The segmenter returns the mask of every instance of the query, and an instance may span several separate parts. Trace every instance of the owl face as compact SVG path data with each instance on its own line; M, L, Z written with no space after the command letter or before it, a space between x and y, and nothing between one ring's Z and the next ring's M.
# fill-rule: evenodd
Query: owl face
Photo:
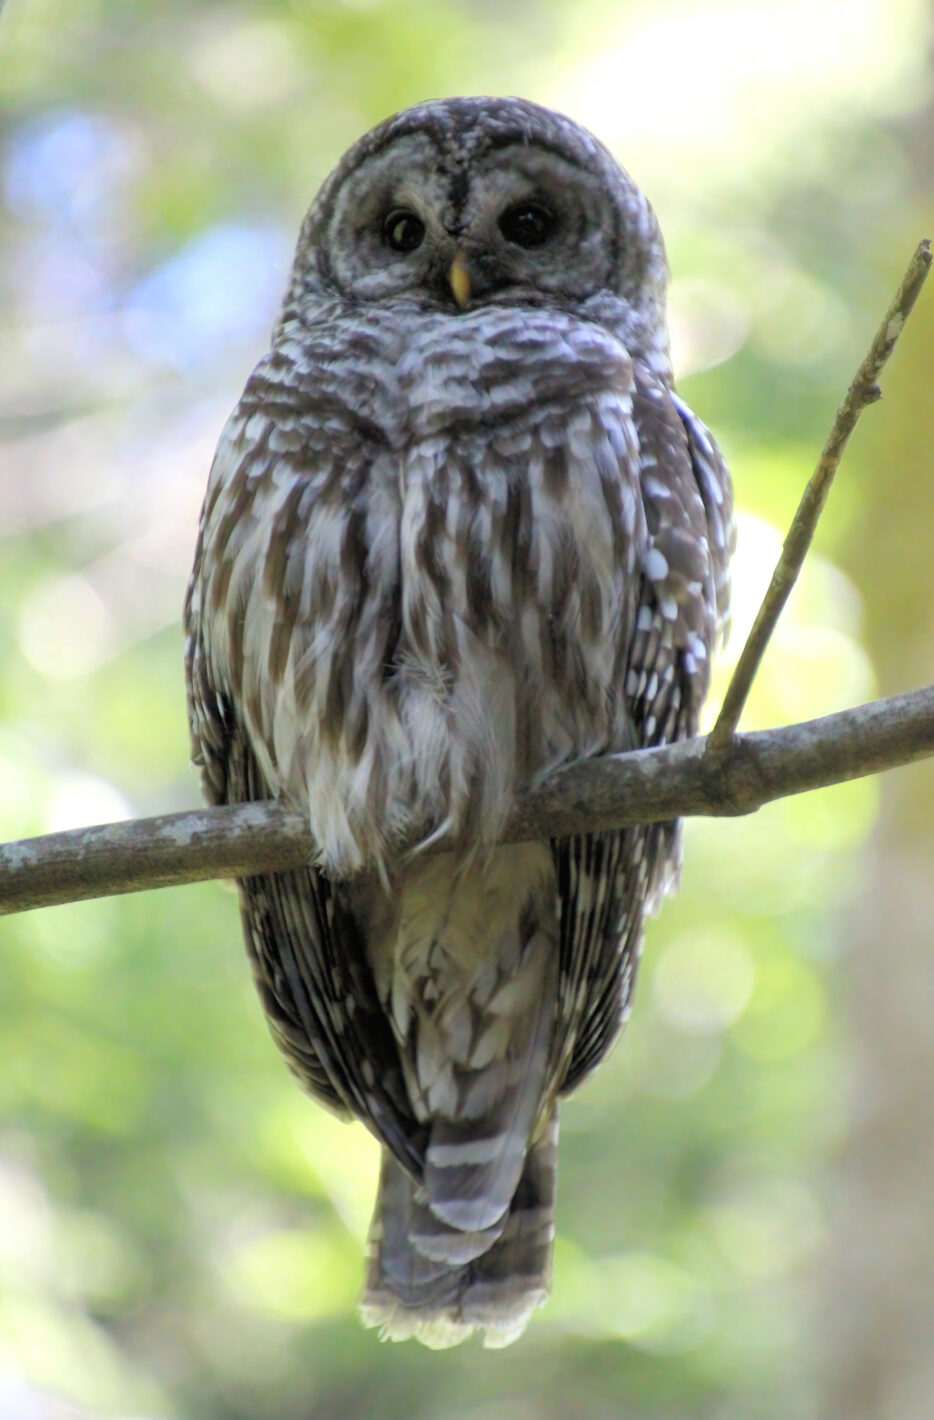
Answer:
M594 137L566 117L522 100L477 98L429 102L394 116L363 137L347 154L323 187L303 226L287 310L335 295L357 302L394 302L457 314L491 304L575 304L610 295L624 300L636 326L658 326L667 273L662 242L652 208L625 172Z
M457 163L445 162L434 141L427 134L405 134L359 165L342 184L324 237L334 281L342 292L363 300L408 295L455 310L491 300L520 300L543 295L586 297L606 286L611 278L615 211L596 177L560 154L515 143Z

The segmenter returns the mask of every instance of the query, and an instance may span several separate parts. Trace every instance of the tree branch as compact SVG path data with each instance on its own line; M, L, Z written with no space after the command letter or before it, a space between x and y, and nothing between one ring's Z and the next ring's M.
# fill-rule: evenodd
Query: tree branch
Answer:
M736 727L762 656L805 557L841 455L863 409L880 396L876 381L916 300L931 265L930 241L920 242L896 296L848 392L792 524L770 586L738 662L714 730L708 738L576 763L556 772L543 786L519 799L503 837L510 842L543 839L693 815L737 815L752 812L771 800L892 768L934 754L934 686L786 728L736 736ZM314 848L304 817L279 803L269 802L210 809L77 830L0 846L0 915L96 897L218 878L298 868L311 860Z
M891 354L928 275L932 260L930 239L920 241L895 296L839 408L830 433L794 517L769 586L735 668L717 720L708 740L711 749L724 747L734 735L755 676L780 615L799 574L848 440L864 409L882 396L877 381Z
M737 736L720 749L701 737L680 744L581 761L554 773L543 786L519 799L504 836L506 842L535 840L684 816L730 816L746 814L775 799L859 777L934 755L934 690L932 686L789 727ZM205 880L296 868L310 861L314 847L303 816L277 802L266 802L210 809L64 832L0 846L0 915L79 900Z

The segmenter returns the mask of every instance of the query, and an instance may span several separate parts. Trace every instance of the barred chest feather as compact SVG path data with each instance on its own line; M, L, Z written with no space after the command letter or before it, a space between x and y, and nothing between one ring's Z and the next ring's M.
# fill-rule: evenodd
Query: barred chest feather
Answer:
M338 332L333 318L314 328L288 331L254 374L217 454L205 510L204 537L213 571L204 593L212 626L213 683L231 684L267 782L308 812L321 866L337 876L383 862L392 848L436 834L493 844L518 786L533 782L562 760L627 744L624 657L632 635L636 576L648 539L638 481L639 451L632 415L633 371L623 345L592 323L552 310L487 307L459 317L420 315L407 344L399 312Z

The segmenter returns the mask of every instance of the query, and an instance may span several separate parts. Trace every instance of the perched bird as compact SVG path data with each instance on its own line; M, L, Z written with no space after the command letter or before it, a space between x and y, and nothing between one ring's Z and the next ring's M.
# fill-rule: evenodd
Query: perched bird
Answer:
M605 1056L629 1010L645 917L672 882L679 861L679 824L669 823L505 847L498 842L515 796L572 759L678 740L696 733L713 648L726 616L733 529L729 475L709 432L673 391L664 309L667 268L656 216L638 188L596 138L563 116L519 99L465 98L423 103L389 119L356 142L327 180L305 219L274 339L226 426L211 470L184 617L193 754L212 804L280 797L306 814L317 851L306 869L243 878L239 885L247 947L272 1033L304 1089L344 1115L359 1117L383 1144L379 1193L368 1246L362 1317L389 1337L449 1346L479 1327L495 1346L515 1338L549 1290L555 1204L557 1104Z

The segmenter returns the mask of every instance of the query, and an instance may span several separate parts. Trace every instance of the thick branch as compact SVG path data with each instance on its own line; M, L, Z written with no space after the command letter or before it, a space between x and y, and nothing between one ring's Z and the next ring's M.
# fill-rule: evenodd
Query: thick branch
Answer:
M731 681L719 718L710 738L583 762L563 769L518 803L504 836L506 841L534 840L689 815L735 815L751 812L771 800L894 767L934 754L934 686L787 728L736 737L734 732L764 650L801 567L841 455L863 408L879 397L877 379L918 296L931 263L930 242L921 242L898 292L848 392L787 537L782 556ZM313 847L304 818L275 802L214 809L72 831L0 846L0 914L158 887L300 867L311 859Z
M722 748L711 747L706 739L580 762L555 773L542 787L521 799L506 830L505 841L527 841L690 815L730 816L748 813L775 799L866 775L934 755L934 686L785 728L737 736ZM309 860L313 846L303 817L277 803L269 802L198 811L65 832L0 846L0 914L152 888L298 867Z
M770 584L736 666L709 742L711 750L723 747L735 733L753 681L775 626L800 572L835 475L850 436L864 408L882 397L877 381L899 337L930 270L932 259L930 240L920 241L898 290L840 406L816 468L806 488L787 535Z

